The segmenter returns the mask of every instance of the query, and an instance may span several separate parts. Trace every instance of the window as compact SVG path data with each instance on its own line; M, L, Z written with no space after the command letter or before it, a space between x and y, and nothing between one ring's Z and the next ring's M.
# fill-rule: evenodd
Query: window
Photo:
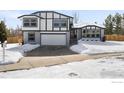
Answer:
M90 29L90 27L87 27L87 29Z
M54 23L54 27L59 27L59 23Z
M67 19L54 19L53 27L54 26L56 28L63 27L67 27Z
M87 35L88 39L90 36L88 33Z
M95 33L94 29L92 32Z
M83 34L84 33L87 31L83 30Z
M66 21L65 23L61 23L61 27L66 27L67 26Z
M29 33L28 36L28 41L30 42L34 42L35 40L35 33Z
M93 34L90 36L93 38L96 36Z
M92 29L95 29L95 27L92 27Z
M99 38L101 36L98 34L96 34L96 37Z
M67 27L67 19L61 19L60 21L61 27Z
M24 18L23 21L23 27L37 27L37 18Z
M31 23L31 27L37 27L37 24L35 23Z
M29 27L30 25L30 20L28 19L23 19L23 26L25 27Z
M85 35L81 36L85 38Z
M25 23L24 22L23 27L29 27L31 25L29 23Z
M37 20L38 19L35 18L31 19L31 27L37 27Z

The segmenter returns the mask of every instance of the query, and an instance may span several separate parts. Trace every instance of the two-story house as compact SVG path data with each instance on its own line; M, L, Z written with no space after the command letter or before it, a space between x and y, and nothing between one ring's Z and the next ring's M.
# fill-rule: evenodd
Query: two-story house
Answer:
M69 46L70 44L77 43L78 40L82 39L84 41L102 41L104 37L104 30L105 28L101 26L93 25L87 25L75 26L75 24L73 24L73 17L63 14L53 11L40 11L27 15L23 15L19 17L18 17L21 21L22 19L22 26L23 38L24 44L29 43L36 43L42 45L40 46L47 45L60 45Z
M39 11L28 15L23 15L19 17L18 17L21 21L22 19L22 25L23 37L24 43L37 43L41 45L41 46L44 45L64 45L68 46L70 43L70 35L71 27L73 24L73 17L66 15L56 12L52 11Z

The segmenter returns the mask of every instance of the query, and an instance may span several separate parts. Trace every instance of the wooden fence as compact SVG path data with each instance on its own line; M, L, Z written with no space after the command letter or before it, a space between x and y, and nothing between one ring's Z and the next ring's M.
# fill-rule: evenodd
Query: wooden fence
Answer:
M7 37L7 43L21 43L22 41L22 36L16 36L12 37Z
M117 41L124 41L124 35L107 35L105 36L106 40Z

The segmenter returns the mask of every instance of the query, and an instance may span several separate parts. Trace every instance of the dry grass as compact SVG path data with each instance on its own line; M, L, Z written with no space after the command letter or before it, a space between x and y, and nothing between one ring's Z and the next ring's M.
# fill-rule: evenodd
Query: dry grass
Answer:
M10 43L21 43L22 41L22 36L15 36L13 37L7 37L7 42Z

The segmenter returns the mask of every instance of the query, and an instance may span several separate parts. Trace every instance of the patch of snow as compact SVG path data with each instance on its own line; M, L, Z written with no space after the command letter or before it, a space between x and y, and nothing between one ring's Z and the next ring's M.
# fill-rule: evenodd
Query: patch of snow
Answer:
M82 22L77 22L79 23L74 23L73 26L73 28L79 28L89 25L93 25L105 28L106 27L102 24L89 23L88 21L88 23L84 22L86 23Z
M26 44L21 47L24 52L27 52L32 50L40 46L39 44L33 44L35 45L28 44Z
M81 52L87 50L88 49L84 46L80 45L74 45L70 48L73 52L74 51L78 53L83 53Z
M108 41L104 42L96 41L83 41L79 40L77 45L74 45L70 47L71 50L78 53L83 54L88 54L101 53L116 52L124 52L124 42L114 41Z
M22 45L14 44L7 44L7 47L5 49L5 62L3 63L2 60L3 62L2 58L3 54L3 50L0 46L0 64L6 64L14 63L18 62L18 60L24 56L24 53L32 50L40 46L39 44L31 45L33 44L27 44L20 46Z
M115 58L117 57L114 57L110 58L104 58L92 60L88 60L79 62L75 62L66 64L56 65L57 66L44 67L36 68L28 70L22 70L6 72L1 72L0 74L0 78L124 78L124 60L118 59Z

